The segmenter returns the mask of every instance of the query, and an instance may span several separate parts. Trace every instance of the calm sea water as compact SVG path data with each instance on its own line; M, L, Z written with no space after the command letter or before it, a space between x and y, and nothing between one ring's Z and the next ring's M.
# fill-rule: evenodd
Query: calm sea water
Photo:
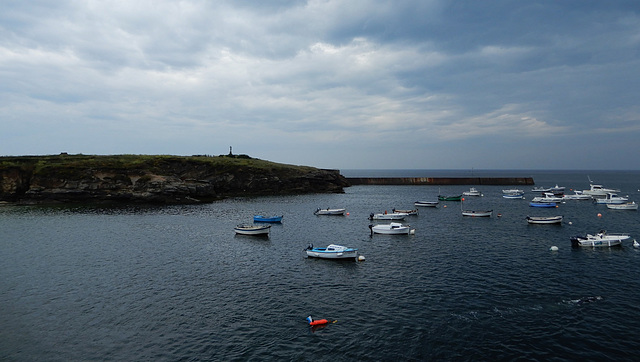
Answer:
M235 198L204 205L153 207L101 207L88 205L53 207L0 206L0 360L56 361L87 360L349 360L635 360L640 347L640 251L627 242L622 248L571 249L569 236L601 230L629 233L640 241L639 212L613 211L587 201L566 202L555 209L530 209L527 200L508 200L501 198L501 187L478 186L484 197L466 199L465 208L492 209L502 217L462 218L458 202L441 203L437 209L426 208L404 221L416 228L416 235L400 236L369 235L369 213L411 208L415 200L435 200L438 193L461 193L469 186L355 186L341 194L248 198ZM588 188L587 175L604 186L619 188L634 201L640 201L640 172L425 171L409 170L388 172L342 171L347 176L460 176L533 176L537 186L561 185L579 190ZM319 246L334 243L357 247L366 258L364 263L307 259L302 251L309 243ZM257 214L284 214L284 223L273 226L269 239L235 236L232 229L236 224L248 222ZM526 224L526 215L565 215L563 226ZM312 215L317 207L345 207L350 215L342 217ZM304 318L309 315L338 321L323 328L311 329Z

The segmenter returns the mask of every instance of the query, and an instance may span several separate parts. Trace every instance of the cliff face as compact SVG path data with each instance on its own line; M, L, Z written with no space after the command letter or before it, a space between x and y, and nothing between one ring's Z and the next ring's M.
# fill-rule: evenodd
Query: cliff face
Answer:
M248 158L218 157L140 156L79 156L59 155L61 156L0 157L0 200L25 204L31 203L116 201L124 202L181 203L205 202L230 196L295 194L304 193L340 193L349 182L336 170L325 170L309 167L286 165Z

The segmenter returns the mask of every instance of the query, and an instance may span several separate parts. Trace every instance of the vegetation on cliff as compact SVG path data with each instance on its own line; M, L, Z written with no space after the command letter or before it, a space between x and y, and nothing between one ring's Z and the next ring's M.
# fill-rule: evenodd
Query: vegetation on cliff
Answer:
M253 158L245 155L203 156L139 155L61 155L0 157L0 200L24 203L90 201L120 201L176 203L209 201L224 197L244 195L265 195L322 192L343 192L343 187L349 185L337 170L324 170L306 166L287 165Z

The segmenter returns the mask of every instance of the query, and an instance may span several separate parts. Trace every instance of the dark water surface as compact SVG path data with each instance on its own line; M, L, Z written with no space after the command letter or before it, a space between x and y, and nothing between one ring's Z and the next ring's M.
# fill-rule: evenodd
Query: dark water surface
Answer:
M441 203L437 209L424 208L404 221L417 229L414 236L370 236L367 217L372 212L412 208L415 200L435 200L439 191L444 194L462 193L467 186L354 186L342 194L230 199L206 205L154 207L100 207L94 206L38 207L0 206L0 360L60 361L77 360L523 360L635 360L640 347L640 251L627 242L622 248L573 249L568 237L605 228L611 233L625 232L640 240L639 212L610 210L587 201L570 201L554 209L537 209L527 206L533 194L526 192L527 200L503 200L500 186L477 186L485 197L466 199L465 208L494 210L493 218L462 218L458 202ZM348 262L307 259L302 251L310 242L317 246L336 243L359 248L365 262ZM640 172L590 172L593 181L616 188L636 202L640 201ZM250 222L254 214L284 214L284 223L273 226L269 239L235 236L232 229L238 223ZM561 185L581 190L588 187L587 172L523 172L541 186ZM563 226L526 224L525 216L565 215ZM350 215L342 217L312 215L316 207L346 208ZM309 315L338 321L313 331L304 319ZM413 170L388 176L442 176ZM504 176L505 172L473 171L476 176ZM342 174L359 177L358 170ZM548 251L555 244L559 251Z

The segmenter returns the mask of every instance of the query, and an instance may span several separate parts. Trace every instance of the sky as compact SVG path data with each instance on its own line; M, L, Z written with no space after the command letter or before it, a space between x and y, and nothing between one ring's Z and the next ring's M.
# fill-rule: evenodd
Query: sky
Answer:
M98 154L207 155L240 154L281 163L336 169L501 169L640 170L640 1L550 0L546 1L340 0L205 1L193 0L84 0L1 0L0 5L0 155Z

